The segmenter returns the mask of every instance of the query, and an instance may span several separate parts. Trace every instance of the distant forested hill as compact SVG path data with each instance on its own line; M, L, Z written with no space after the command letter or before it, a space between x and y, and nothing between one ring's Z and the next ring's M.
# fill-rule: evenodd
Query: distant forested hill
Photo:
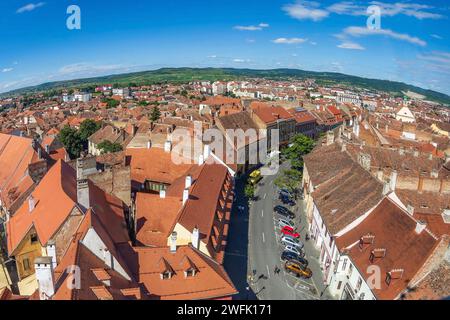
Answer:
M450 96L431 90L424 89L403 83L385 80L372 79L331 72L319 72L307 71L296 69L276 69L266 70L244 69L222 68L163 68L156 70L121 74L74 80L51 82L12 91L2 94L2 96L9 96L35 92L55 90L66 88L87 88L102 84L133 85L141 85L168 82L180 83L198 80L203 80L212 81L221 80L225 81L249 78L263 78L275 80L303 79L308 78L316 79L317 83L324 85L328 85L337 84L388 92L398 95L403 95L403 92L411 91L427 97L425 99L441 103L450 105Z

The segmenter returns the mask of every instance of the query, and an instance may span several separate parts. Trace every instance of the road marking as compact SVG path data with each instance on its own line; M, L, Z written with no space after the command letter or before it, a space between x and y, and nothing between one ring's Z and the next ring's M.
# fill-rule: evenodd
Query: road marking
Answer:
M262 235L263 243L265 243L265 236L263 232Z
M267 193L265 193L263 199L266 199Z
M268 265L266 265L267 270L268 274L268 278L270 278L270 271Z
M262 210L261 215L263 218L264 216L264 210Z

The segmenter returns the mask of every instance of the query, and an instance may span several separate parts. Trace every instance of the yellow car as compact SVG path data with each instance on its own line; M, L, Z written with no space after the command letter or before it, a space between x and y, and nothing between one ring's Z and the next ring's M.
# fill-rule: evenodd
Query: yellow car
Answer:
M285 270L290 273L295 275L297 277L308 278L312 277L312 273L311 269L308 268L300 265L299 264L288 261L285 264Z

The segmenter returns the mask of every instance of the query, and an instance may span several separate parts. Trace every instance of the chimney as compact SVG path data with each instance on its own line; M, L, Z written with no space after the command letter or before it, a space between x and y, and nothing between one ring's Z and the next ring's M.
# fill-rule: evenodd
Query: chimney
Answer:
M49 240L46 247L47 255L48 256L52 258L52 268L55 269L57 265L56 252L56 242L53 240Z
M197 249L199 249L199 230L197 226L195 226L192 232L191 239L192 246Z
M175 231L173 232L172 233L170 239L170 252L175 253L177 250L177 232Z
M45 148L46 153L49 154L50 154L50 146L48 145L46 145Z
M434 169L432 169L431 172L431 178L438 178L438 170Z
M418 150L414 150L413 155L415 156L413 157L418 157L419 155L419 151Z
M449 224L450 224L450 208L446 208L448 209L443 209L442 214L441 214L444 221L444 223Z
M426 223L423 221L417 221L415 229L415 231L418 235L419 234L424 230L426 229Z
M182 201L183 205L185 204L189 197L189 189L184 189L183 192L183 196Z
M88 180L84 175L83 169L84 165L84 160L80 158L78 158L76 162L77 174L77 200L78 204L82 207L83 210L87 210L90 206L89 189Z
M391 173L390 180L390 189L391 191L395 191L396 187L397 179L397 171L393 170Z
M164 151L168 153L171 152L172 146L171 142L170 141L166 141L164 145Z
M377 172L377 179L382 182L384 177L384 173L383 170L379 169Z
M383 195L387 195L390 191L390 184L388 182L384 182L383 187Z
M450 150L448 150L444 152L445 157L445 161L446 165L448 163L450 163Z
M39 294L40 300L47 300L51 298L54 294L55 287L54 286L54 270L52 266L52 257L37 257L34 259L35 275L38 284Z
M187 189L191 187L192 183L192 177L191 175L187 175L185 179L185 189Z
M150 149L152 145L151 140L148 140L147 143L147 149Z
M37 153L39 161L41 158L42 160L42 151L40 147L38 145L37 147Z
M36 204L35 201L34 197L31 194L28 199L29 212L31 213L34 209Z
M403 147L400 147L398 150L400 155L404 155L405 153Z
M160 198L165 198L166 196L166 191L164 190L160 190L160 194L159 192L160 196Z
M371 163L371 156L369 154L361 153L359 156L361 165L366 171L370 171Z
M408 204L407 207L407 211L412 217L414 214L414 207L410 204Z
M334 142L334 135L333 131L328 131L327 134L326 141L326 145L328 146L333 144Z
M203 154L200 154L199 157L198 161L198 165L203 165L204 161L204 159Z
M204 145L203 154L203 159L205 162L208 158L210 154L210 146L208 145Z
M347 150L346 144L347 143L343 142L341 147L341 151L344 152Z

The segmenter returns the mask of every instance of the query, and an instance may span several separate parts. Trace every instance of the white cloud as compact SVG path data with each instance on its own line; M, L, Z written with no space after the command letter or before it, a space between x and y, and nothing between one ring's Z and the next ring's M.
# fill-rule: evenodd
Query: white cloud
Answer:
M344 29L344 35L347 35L355 37L365 36L380 35L389 37L394 39L408 42L417 45L422 46L426 46L427 43L419 38L411 36L407 34L398 33L388 29L371 29L363 27L352 26ZM343 35L337 35L342 38Z
M367 9L369 5L377 5L380 9L382 16L390 16L403 15L413 17L420 20L425 19L440 19L445 17L441 14L430 11L436 8L431 6L422 4L397 2L395 3L387 3L379 1L372 1L365 4L360 1L343 1L337 2L326 7L320 7L319 2L309 1L297 1L296 3L283 6L282 9L292 17L301 20L305 20L309 19L315 21L319 21L326 18L331 14L358 16L368 16Z
M10 72L14 70L14 68L6 68L2 69L2 71L3 73Z
M269 24L265 23L261 23L257 25L241 26L242 25L234 26L233 28L240 31L260 31L264 29L269 27Z
M372 1L371 4L378 5L381 9L381 15L387 16L404 15L414 17L420 20L425 19L440 19L444 17L443 15L423 10L429 10L434 8L428 5L413 3L402 3L398 2L394 4L375 1Z
M253 43L257 41L253 39L252 39L249 39L245 40L249 43Z
M337 46L338 47L343 49L358 50L365 50L365 48L359 44L350 41L346 41Z
M306 20L319 21L329 16L329 12L325 10L319 8L319 4L317 2L305 1L300 1L294 4L288 4L282 7L283 11L293 18L301 20Z
M274 40L272 40L273 43L280 44L296 44L303 43L307 41L307 39L301 38L278 38Z
M32 11L36 9L45 5L45 2L41 2L34 4L35 3L30 3L18 9L17 9L16 13L22 13Z
M118 65L93 65L89 63L81 62L83 63L80 63L72 64L61 67L57 72L61 75L76 74L80 73L89 74L93 74L110 71L116 70L121 68L124 66Z
M439 40L443 39L443 37L439 35L435 34L431 34L430 36L436 39L440 39Z
M206 57L208 58L217 58L217 55L210 55L208 56Z

